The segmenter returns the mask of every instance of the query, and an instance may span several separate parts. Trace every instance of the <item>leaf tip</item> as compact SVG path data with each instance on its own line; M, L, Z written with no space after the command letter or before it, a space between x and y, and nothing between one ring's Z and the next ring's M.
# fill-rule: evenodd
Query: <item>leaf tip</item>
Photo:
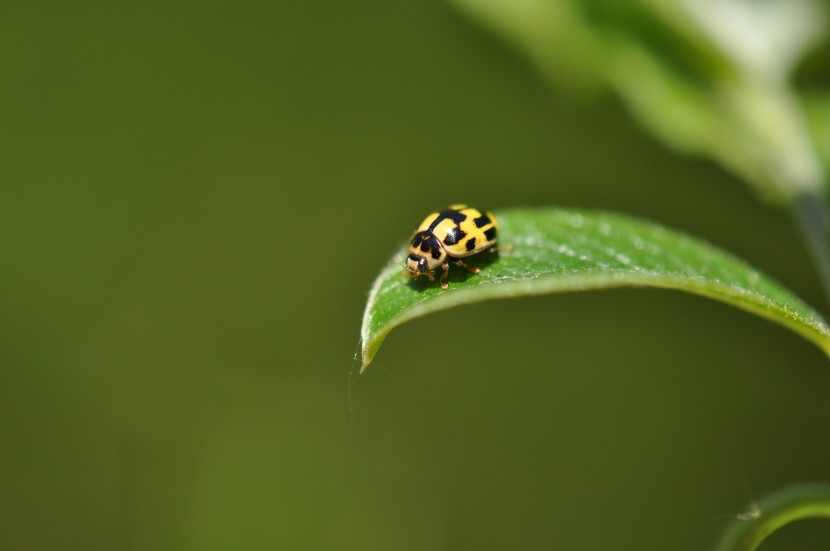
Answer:
M361 358L361 366L359 372L362 375L367 369L369 365L372 361L378 346L373 347L365 341L362 347Z

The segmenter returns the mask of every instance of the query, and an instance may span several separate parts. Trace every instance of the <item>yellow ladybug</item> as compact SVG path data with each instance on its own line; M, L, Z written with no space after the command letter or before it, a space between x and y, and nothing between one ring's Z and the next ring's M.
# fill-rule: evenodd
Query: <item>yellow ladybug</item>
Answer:
M412 238L405 267L411 277L417 278L423 275L434 281L435 270L440 266L443 270L440 281L443 290L448 288L447 279L450 261L478 275L480 269L463 264L461 258L468 257L486 250L493 251L498 237L498 223L493 215L462 204L457 204L431 214L424 220Z

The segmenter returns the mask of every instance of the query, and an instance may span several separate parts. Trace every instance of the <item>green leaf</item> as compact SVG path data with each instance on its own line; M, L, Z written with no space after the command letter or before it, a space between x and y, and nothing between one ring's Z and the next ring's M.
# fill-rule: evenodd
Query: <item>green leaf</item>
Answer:
M827 9L820 0L639 0L624 2L601 0L448 0L462 10L495 30L525 53L550 80L583 88L605 86L614 91L642 124L668 145L687 153L707 155L752 184L763 197L784 204L803 194L817 195L826 183L826 175L808 131L804 114L790 80L797 63L816 45L828 27Z
M561 209L518 209L495 212L501 224L500 246L510 245L514 249L497 254L483 253L470 258L470 263L481 267L481 274L471 275L459 268L451 270L449 290L445 291L436 283L403 278L404 247L374 281L364 315L362 329L362 372L369 365L385 338L393 328L411 319L458 305L492 299L627 286L647 286L677 289L717 299L777 322L811 340L830 355L830 328L816 312L788 291L740 260L704 242L654 224L614 214Z
M766 497L753 505L749 511L739 516L737 520L729 529L715 551L754 551L766 537L783 526L792 522L809 518L823 518L830 519L830 486L821 484L805 484L787 488Z

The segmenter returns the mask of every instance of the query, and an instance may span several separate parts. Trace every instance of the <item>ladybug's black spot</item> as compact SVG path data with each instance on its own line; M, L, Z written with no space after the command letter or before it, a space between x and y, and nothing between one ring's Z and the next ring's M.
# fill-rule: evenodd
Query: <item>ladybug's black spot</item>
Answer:
M431 224L429 228L429 232L435 229L439 223L446 219L452 220L455 224L459 224L468 218L466 215L458 211L449 209L441 211L434 221Z
M473 251L475 247L476 239L476 237L471 237L466 243L465 247L467 251Z
M418 248L425 253L429 253L435 259L441 258L442 254L442 247L440 242L435 235L428 231L423 231L416 234L415 238L413 240L413 246Z
M491 241L495 239L497 235L497 231L494 225L493 227L492 227L485 231L485 236L487 240Z
M444 243L448 245L455 245L465 237L468 234L456 226L448 230L446 238L444 239Z
M491 223L491 220L487 214L482 214L482 216L478 217L473 220L477 228L481 228L485 226L486 225Z
M441 258L441 247L437 239L433 237L432 244L432 251L431 255L434 259L438 259Z

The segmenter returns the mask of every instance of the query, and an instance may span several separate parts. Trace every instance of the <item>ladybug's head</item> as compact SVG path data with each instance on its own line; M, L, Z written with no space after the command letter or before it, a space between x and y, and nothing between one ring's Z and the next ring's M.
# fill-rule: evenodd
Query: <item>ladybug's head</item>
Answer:
M431 275L446 259L447 254L437 237L431 231L422 231L415 234L411 242L408 255L405 266L409 273L416 277L423 274Z
M416 277L422 273L426 273L432 271L428 269L426 257L419 254L410 253L407 258L405 266L408 271L414 276Z

